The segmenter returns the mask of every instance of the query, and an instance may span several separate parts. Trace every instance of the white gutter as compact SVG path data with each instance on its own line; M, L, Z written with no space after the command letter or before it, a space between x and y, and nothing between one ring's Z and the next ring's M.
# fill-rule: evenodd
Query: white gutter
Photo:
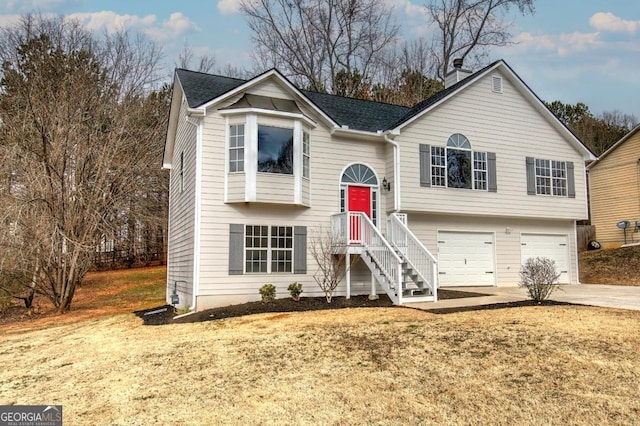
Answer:
M400 210L400 148L399 144L390 138L389 137L390 132L385 132L383 135L384 139L394 147L393 156L393 169L394 176L393 180L394 190L394 212L399 212Z
M196 164L195 177L194 230L194 259L192 281L192 303L188 310L193 313L196 308L196 303L198 291L200 259L200 239L201 203L200 194L201 190L202 154L202 121L200 118L197 122L189 121L190 117L186 117L185 121L190 124L196 127L197 131L196 138Z

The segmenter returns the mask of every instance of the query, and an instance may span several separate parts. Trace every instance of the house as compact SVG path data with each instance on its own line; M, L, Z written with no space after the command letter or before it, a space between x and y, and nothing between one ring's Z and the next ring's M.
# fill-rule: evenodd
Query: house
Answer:
M595 226L597 239L603 247L608 248L618 247L626 243L635 243L640 241L640 126L637 126L607 150L594 162L588 166L590 198L591 224Z
M587 218L585 161L594 157L502 59L472 74L459 65L446 77L445 90L411 108L300 90L274 69L246 81L178 69L175 75L163 164L170 172L167 302L196 310L259 299L258 289L265 283L274 283L280 297L286 297L288 283L301 282L305 296L323 295L314 279L318 266L310 252L310 244L328 228L339 241L335 251L349 257L347 275L336 291L338 295L387 293L395 303L436 300L439 287L462 286L517 286L521 264L529 257L546 256L555 260L563 283L578 283L575 221Z

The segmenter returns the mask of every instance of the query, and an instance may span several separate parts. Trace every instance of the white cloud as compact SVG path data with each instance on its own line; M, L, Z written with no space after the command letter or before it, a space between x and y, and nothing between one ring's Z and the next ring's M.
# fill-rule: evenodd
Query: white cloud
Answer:
M152 14L141 16L125 14L126 15L120 15L112 11L103 11L92 13L75 13L67 17L80 20L87 29L94 31L99 31L104 30L108 32L112 32L125 29L136 29L144 32L150 36L159 40L164 40L170 38L176 37L191 31L199 31L200 29L196 24L183 14L179 12L173 12L168 19L159 23L156 15Z
M162 22L161 25L148 28L143 30L151 36L159 40L164 40L177 37L184 34L194 31L200 31L200 28L186 16L180 12L175 12L171 14L169 19Z
M595 29L599 31L605 31L621 33L635 34L640 28L640 21L635 21L625 20L616 16L610 12L600 12L593 15L590 19L590 25Z
M64 5L68 6L78 4L81 0L7 0L0 2L0 10L11 13L17 12L20 13L32 11L34 10L47 11L58 8Z
M72 19L78 19L88 29L94 31L104 30L111 32L130 28L143 27L148 27L154 25L157 19L155 15L148 15L141 17L134 15L120 15L110 11L103 11L91 13L74 13L67 16Z
M240 6L241 0L218 0L217 7L221 14L231 14L236 13L240 11Z
M599 48L603 45L598 33L581 33L577 32L571 33L565 33L557 35L543 34L536 35L526 32L517 35L514 40L517 44L506 49L519 51L554 52L563 57L572 53L585 51Z

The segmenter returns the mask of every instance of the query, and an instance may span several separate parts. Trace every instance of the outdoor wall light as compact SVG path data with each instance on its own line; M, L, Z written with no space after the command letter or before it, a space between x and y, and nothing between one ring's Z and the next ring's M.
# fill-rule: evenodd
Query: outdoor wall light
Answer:
M391 186L390 182L387 181L386 177L384 177L382 183L382 188L386 190L386 191L390 191L391 190Z

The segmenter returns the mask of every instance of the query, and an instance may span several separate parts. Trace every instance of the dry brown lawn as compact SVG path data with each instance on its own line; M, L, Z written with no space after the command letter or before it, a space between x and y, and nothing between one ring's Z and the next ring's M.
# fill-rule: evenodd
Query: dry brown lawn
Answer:
M550 306L466 312L439 315L404 308L354 309L314 312L265 314L201 323L146 327L134 315L121 314L42 328L36 327L0 326L0 404L63 404L65 425L138 424L408 424L632 424L640 422L640 312L573 306Z
M640 286L640 245L630 247L581 252L579 256L579 263L580 279L582 283L599 284L610 284L621 285Z

